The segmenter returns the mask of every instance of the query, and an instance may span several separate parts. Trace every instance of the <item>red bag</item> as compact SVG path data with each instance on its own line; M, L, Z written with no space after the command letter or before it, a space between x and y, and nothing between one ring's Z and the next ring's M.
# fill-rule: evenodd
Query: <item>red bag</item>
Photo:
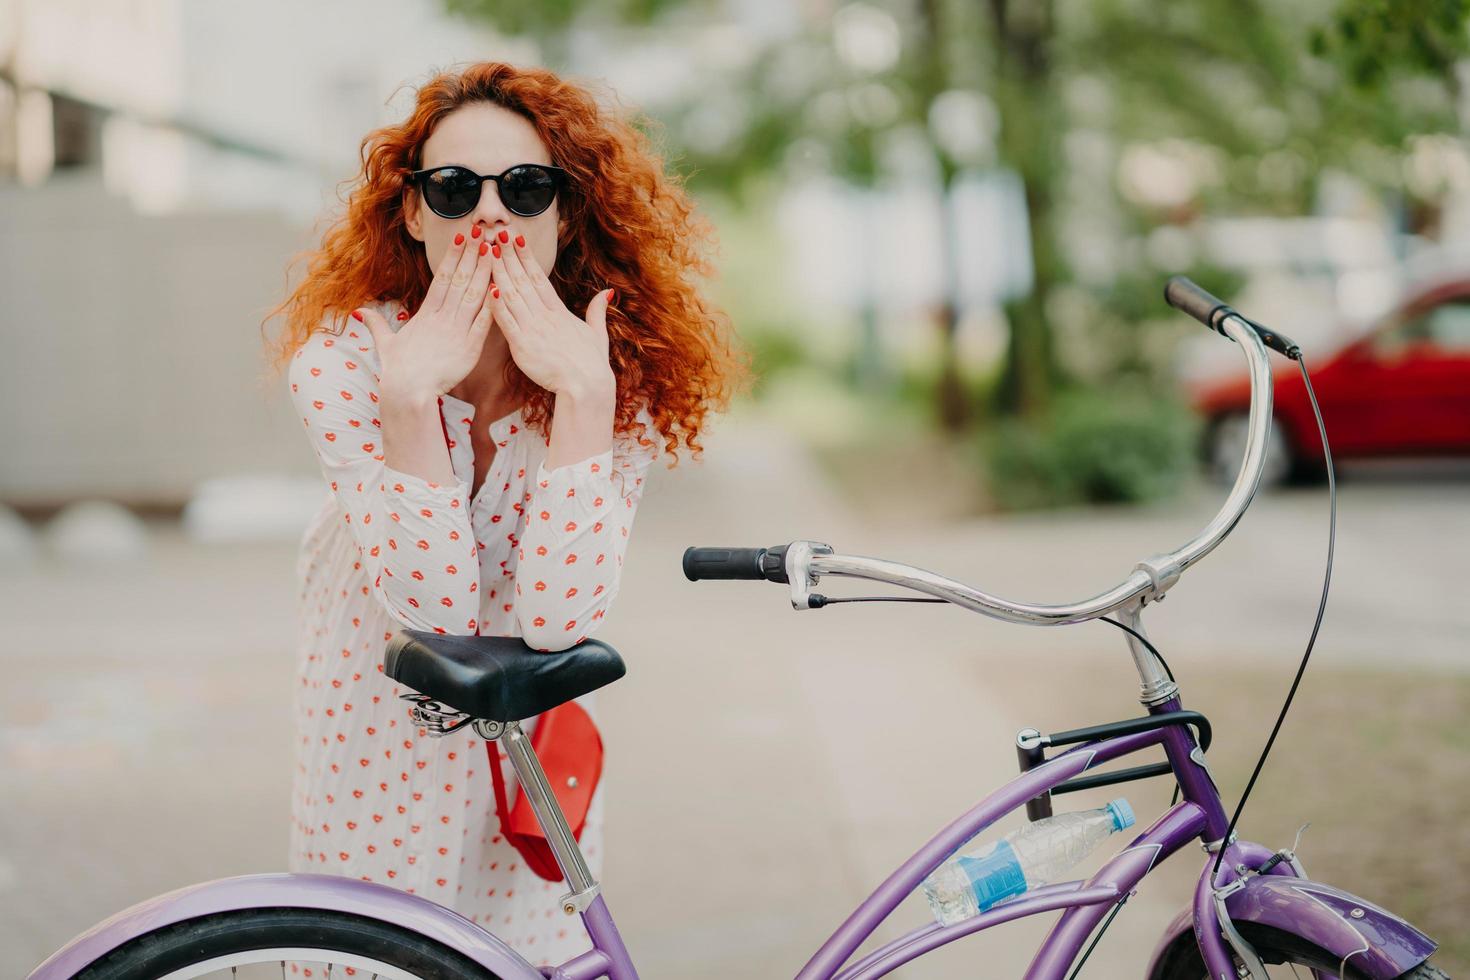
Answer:
M580 840L592 796L602 773L603 747L599 731L587 712L573 700L543 712L532 736L531 746L542 766L554 796L563 811L576 839ZM538 876L549 881L563 881L563 875L526 794L520 791L513 809L508 806L497 741L486 741L502 835L521 853L527 864Z

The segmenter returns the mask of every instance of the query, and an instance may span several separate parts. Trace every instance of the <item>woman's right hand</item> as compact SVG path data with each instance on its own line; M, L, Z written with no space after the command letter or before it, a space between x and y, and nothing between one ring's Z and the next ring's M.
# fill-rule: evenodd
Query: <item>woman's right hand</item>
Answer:
M379 386L385 393L414 398L433 398L445 394L468 375L479 359L492 319L491 305L487 300L493 262L487 255L491 246L488 235L467 239L461 235L447 249L419 310L394 333L380 313L368 308L359 308L352 315L366 324L373 338L381 367Z

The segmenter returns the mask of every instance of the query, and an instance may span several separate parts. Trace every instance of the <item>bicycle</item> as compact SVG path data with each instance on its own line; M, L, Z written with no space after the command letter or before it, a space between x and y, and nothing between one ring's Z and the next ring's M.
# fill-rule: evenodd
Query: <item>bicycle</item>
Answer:
M1233 831L1256 775L1230 817L1204 758L1212 736L1207 718L1183 707L1178 683L1143 628L1142 613L1227 536L1243 515L1260 483L1272 414L1268 348L1300 361L1300 350L1290 340L1243 316L1180 276L1165 288L1169 302L1239 345L1250 367L1252 394L1242 467L1220 511L1198 535L1179 549L1138 562L1120 584L1087 600L1063 605L1008 601L923 569L881 559L838 554L827 544L803 540L772 548L687 548L682 560L686 578L767 580L787 585L796 610L875 598L950 603L1008 622L1051 627L1104 619L1123 630L1140 682L1141 717L1046 735L1029 728L1017 736L1021 773L942 829L876 888L804 965L795 980L874 980L949 942L1026 916L1062 911L1024 973L1026 980L1072 980L1109 922L1149 871L1190 841L1198 841L1207 856L1190 904L1167 926L1145 970L1148 980L1270 980L1267 965L1303 966L1320 978L1448 980L1428 961L1438 945L1399 916L1351 894L1308 877L1293 847L1277 849L1238 839ZM637 980L636 968L519 721L610 683L626 673L619 653L595 638L553 655L534 652L518 637L462 637L402 629L386 645L384 673L411 689L411 719L439 737L467 728L506 750L571 890L559 900L563 913L580 916L592 948L561 965L537 969L489 932L427 899L375 883L317 873L246 875L186 887L121 912L75 939L31 973L31 980L180 980L281 966L288 960L327 964L320 976L366 975L401 980L456 977L468 980ZM950 926L931 921L849 963L874 930L946 859L1003 816L1023 806L1030 820L1044 818L1058 794L1161 775L1177 781L1177 801L1088 879L1042 885ZM926 597L829 597L813 590L826 575L866 579L920 592ZM1167 761L1098 772L1100 765L1161 745ZM1290 693L1255 771L1258 775L1292 698ZM1310 640L1292 694L1312 652Z

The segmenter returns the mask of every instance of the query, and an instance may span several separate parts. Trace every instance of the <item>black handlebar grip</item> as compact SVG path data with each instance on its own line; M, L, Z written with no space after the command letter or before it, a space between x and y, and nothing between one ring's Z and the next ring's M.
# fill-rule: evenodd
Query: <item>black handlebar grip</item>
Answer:
M1249 326L1261 339L1266 346L1295 361L1301 357L1300 347L1288 337L1245 317L1185 276L1174 276L1167 281L1164 293L1169 304L1196 319L1222 336L1228 336L1220 326L1226 317L1235 316Z
M1172 306L1196 319L1209 328L1219 333L1219 321L1224 316L1235 312L1232 308L1185 276L1173 276L1167 281L1164 293L1166 301Z
M682 565L684 573L690 581L707 580L767 580L784 581L784 546L777 555L776 550L763 548L688 547L683 556ZM772 572L779 572L781 578L775 578Z

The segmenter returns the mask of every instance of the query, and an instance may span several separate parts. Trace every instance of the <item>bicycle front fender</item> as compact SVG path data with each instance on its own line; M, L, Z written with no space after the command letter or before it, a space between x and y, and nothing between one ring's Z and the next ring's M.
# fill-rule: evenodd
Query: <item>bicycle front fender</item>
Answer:
M1302 938L1376 980L1394 980L1429 958L1438 944L1398 916L1345 891L1315 880L1279 875L1251 876L1242 888L1225 900L1231 921L1268 927ZM1195 943L1192 908L1185 908L1171 922L1152 955L1146 977L1157 980L1168 957L1183 943Z
M425 898L380 884L335 875L282 873L236 876L188 886L142 902L99 923L55 953L30 974L29 980L66 980L111 951L140 936L183 921L224 912L261 908L305 908L349 913L410 929L466 956L504 980L545 980L542 973L498 938L458 914Z

